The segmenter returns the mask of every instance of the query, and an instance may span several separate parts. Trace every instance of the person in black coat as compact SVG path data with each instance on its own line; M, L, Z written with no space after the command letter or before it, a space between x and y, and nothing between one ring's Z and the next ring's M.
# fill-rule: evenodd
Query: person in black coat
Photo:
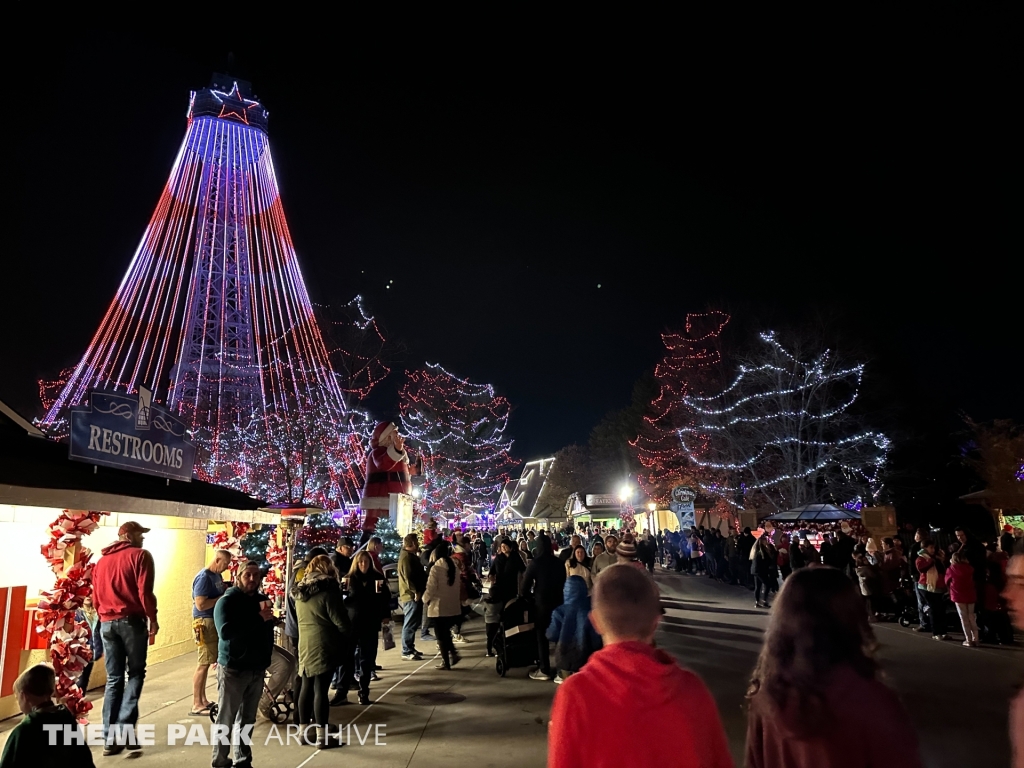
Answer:
M531 673L531 679L546 680L552 679L549 647L546 635L553 611L563 603L564 586L566 578L565 566L552 552L551 540L543 534L538 539L537 549L524 575L520 592L522 596L532 597L536 607L535 627L538 644L538 669Z
M755 599L755 607L768 607L768 594L773 577L776 564L777 553L775 548L770 542L766 533L756 540L754 547L754 556L751 561L750 571L754 579ZM760 597L763 587L764 599L763 604Z
M491 581L490 600L503 606L509 601L515 599L519 594L519 586L521 579L521 575L526 569L526 563L514 541L506 538L501 541L489 575Z
M355 555L349 572L344 579L347 594L345 605L352 623L353 639L356 647L350 670L340 690L345 691L354 671L355 659L359 658L359 702L364 705L370 704L369 687L376 664L376 657L382 623L390 622L390 593L385 576L374 568L371 557L364 549Z
M752 534L750 527L745 527L737 542L737 552L740 563L748 563L750 552L755 543L755 539ZM741 566L740 571L741 580L744 585L749 587L751 578L749 570Z

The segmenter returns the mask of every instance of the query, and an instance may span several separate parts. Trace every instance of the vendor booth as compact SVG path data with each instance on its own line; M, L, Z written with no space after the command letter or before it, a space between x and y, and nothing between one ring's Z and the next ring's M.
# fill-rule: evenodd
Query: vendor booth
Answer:
M0 409L0 539L5 543L0 561L0 591L5 597L2 658L0 662L0 719L18 713L11 686L20 671L33 664L49 660L44 636L36 632L35 607L41 593L55 588L55 568L91 551L95 563L102 548L116 541L118 528L130 519L149 529L144 546L155 558L155 592L159 608L160 630L147 658L152 663L194 651L191 588L195 575L208 564L217 542L230 542L237 525L252 527L279 523L279 514L262 508L262 502L232 489L197 481L188 482L70 460L68 446L45 438L36 428L5 406ZM102 664L95 666L90 689L105 683Z
M861 512L838 507L830 504L808 504L764 517L762 523L767 531L769 524L780 531L790 534L797 534L811 543L819 550L825 533L838 533L844 523L850 527L854 536L865 532L861 522Z

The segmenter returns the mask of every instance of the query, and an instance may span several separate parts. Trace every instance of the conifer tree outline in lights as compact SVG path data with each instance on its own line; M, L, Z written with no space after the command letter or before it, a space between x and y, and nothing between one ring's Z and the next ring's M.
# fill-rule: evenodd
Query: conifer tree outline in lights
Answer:
M315 318L284 213L267 132L267 110L252 96L248 83L216 74L210 87L191 93L185 135L156 207L115 296L80 362L68 373L57 395L53 386L40 385L47 411L39 424L55 438L67 435L69 408L84 403L91 388L134 394L141 384L153 390L155 400L184 417L201 452L196 474L202 479L229 484L259 495L236 445L238 430L255 431L260 419L265 434L310 413L331 426L341 450L332 463L334 505L357 500L362 486L364 416L349 408ZM274 450L278 437L266 439L266 450Z
M721 336L732 317L721 311L713 310L702 313L690 313L686 315L684 332L668 332L661 335L666 352L655 368L654 376L659 386L658 396L651 402L643 419L640 434L629 444L645 471L638 473L638 482L649 497L662 502L669 501L672 488L680 484L710 485L717 481L719 473L697 466L680 446L679 429L693 424L693 414L684 402L684 397L690 394L718 389L715 385L722 362Z
M423 502L426 509L452 518L461 514L464 506L493 506L501 489L509 480L508 470L519 463L509 455L513 442L506 434L510 405L505 397L497 395L492 385L474 383L458 377L436 364L426 363L425 368L407 372L407 380L399 393L400 425L401 432L419 455L423 457L425 478Z
M773 330L758 334L764 345L755 357L740 366L732 384L711 396L684 395L681 402L693 413L693 423L678 430L683 452L695 466L728 478L725 482L700 482L701 489L741 508L767 502L779 511L811 503L829 500L841 504L866 492L876 504L882 491L881 474L891 442L884 434L864 429L862 419L848 411L858 397L865 365L845 365L827 348L805 363L782 345Z

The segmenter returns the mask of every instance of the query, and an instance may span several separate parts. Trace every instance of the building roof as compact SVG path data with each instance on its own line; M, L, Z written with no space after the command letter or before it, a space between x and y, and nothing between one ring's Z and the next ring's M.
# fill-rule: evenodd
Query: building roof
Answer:
M257 522L277 522L277 515L257 511L266 506L264 502L230 488L200 481L186 482L69 460L67 445L35 436L36 429L4 404L0 409L0 503L145 514L160 514L186 517Z
M499 500L496 514L506 514L510 512L521 518L528 518L539 517L548 510L541 512L536 509L538 500L547 477L554 463L554 457L548 457L528 462L524 465L522 474L518 480L507 483ZM550 517L554 515L545 515Z
M823 503L819 504L808 504L768 516L763 519L771 521L828 521L854 519L861 519L861 514L856 511L840 508L830 504Z

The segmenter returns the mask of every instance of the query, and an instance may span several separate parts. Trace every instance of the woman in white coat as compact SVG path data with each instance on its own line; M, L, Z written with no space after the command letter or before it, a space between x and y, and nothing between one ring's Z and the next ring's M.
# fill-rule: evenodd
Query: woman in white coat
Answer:
M443 541L435 547L431 557L432 565L429 572L427 584L423 597L427 617L433 620L434 630L443 661L435 667L440 670L448 670L461 660L453 644L452 628L461 614L460 583L458 566L451 557L451 546L447 541Z

